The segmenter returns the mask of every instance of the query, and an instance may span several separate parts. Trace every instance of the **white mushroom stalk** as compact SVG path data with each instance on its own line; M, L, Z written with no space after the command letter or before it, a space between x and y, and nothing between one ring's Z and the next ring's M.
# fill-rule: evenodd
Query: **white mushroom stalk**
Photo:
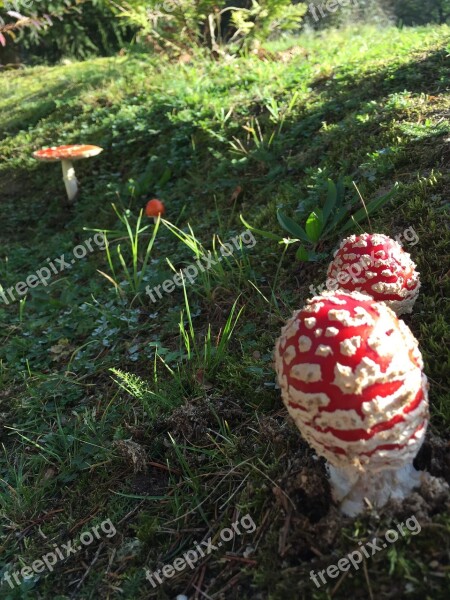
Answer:
M62 167L63 177L68 198L68 201L70 204L74 202L78 194L78 181L75 175L75 170L72 161L68 160L61 160Z
M418 344L408 327L383 303L378 303L365 294L337 291L315 297L286 324L276 345L275 364L284 403L303 436L320 455L326 458L334 500L340 504L341 511L350 516L358 515L369 504L380 507L390 499L403 499L429 475L415 470L412 463L423 442L428 422L428 385Z
M62 165L63 177L69 204L73 204L78 196L78 181L75 175L75 170L73 165L73 161L95 156L102 152L102 148L91 145L64 145L66 146L53 147L40 150L33 153L33 156L38 160L46 162L56 162L61 161Z

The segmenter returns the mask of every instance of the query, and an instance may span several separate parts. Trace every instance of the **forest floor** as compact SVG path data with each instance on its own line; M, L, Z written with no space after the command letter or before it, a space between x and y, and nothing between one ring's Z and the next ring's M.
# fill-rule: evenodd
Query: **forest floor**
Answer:
M409 230L407 248L421 273L422 289L412 314L404 318L419 341L430 383L431 424L415 465L450 482L449 312L450 80L450 28L383 29L361 28L292 39L271 45L264 54L215 63L199 56L181 64L159 57L134 54L51 67L36 67L0 74L0 278L5 296L0 298L0 493L0 599L174 598L178 593L197 599L448 599L450 584L450 503L448 497L416 493L401 505L369 510L356 519L342 517L332 502L323 460L303 441L282 404L272 364L274 343L284 322L325 279L328 262L342 235L319 243L319 261L299 262L295 249L248 233L240 217L255 227L284 236L276 217L277 207L300 223L325 200L327 179L354 181L367 203L399 184L396 195L361 227L395 237ZM96 144L105 149L98 157L75 163L81 191L76 206L67 207L60 165L36 162L31 153L42 147L72 143ZM321 571L414 514L421 531L403 537L350 570L316 587L309 573ZM241 522L232 539L158 585L146 577L210 538L215 546L221 530ZM146 269L142 268L146 248L156 225L144 217L133 253L125 222L134 230L140 210L152 196L165 201L167 222L159 227ZM210 257L216 261L183 289L165 283L174 271ZM45 556L50 565L28 579L16 574ZM39 271L42 284L32 278L25 297L14 286ZM170 290L152 298L144 290L163 285ZM81 539L80 549L68 554L62 546ZM219 241L232 244L232 254L223 258ZM107 230L109 255L102 241Z

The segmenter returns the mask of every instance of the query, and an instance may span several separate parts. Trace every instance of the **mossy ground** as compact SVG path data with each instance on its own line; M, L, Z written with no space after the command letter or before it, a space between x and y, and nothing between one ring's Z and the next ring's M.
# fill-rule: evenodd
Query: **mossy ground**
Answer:
M188 322L183 292L178 290L152 305L147 295L119 297L101 271L109 273L104 251L97 250L28 295L25 302L0 303L2 342L0 346L1 562L4 572L13 572L110 517L118 534L95 542L43 575L11 590L5 582L0 588L1 598L173 598L183 592L195 598L277 599L286 598L447 598L450 587L450 519L447 507L415 498L409 506L371 513L359 519L342 519L331 504L323 467L287 420L272 368L272 349L282 323L309 296L309 286L323 283L328 262L296 263L292 249L283 256L279 246L257 237L256 246L237 253L223 269L215 269L187 289L196 345L189 353L180 340L179 321ZM327 177L352 177L367 200L400 183L398 194L366 227L393 237L412 226L420 241L410 250L422 276L421 296L407 322L420 343L430 381L431 429L418 462L450 481L448 434L450 424L448 291L450 160L450 29L446 27L401 30L362 28L311 36L276 44L267 55L214 63L195 56L188 64L172 64L161 58L135 54L49 68L39 67L0 75L0 203L1 211L0 280L6 289L93 235L84 229L117 229L112 202L135 218L147 199L156 195L166 202L168 219L184 228L188 223L208 250L216 233L224 242L244 231L239 214L259 228L281 233L275 217L277 206L301 220L320 200ZM416 511L423 527L419 535L405 538L318 590L309 578L310 569L322 569ZM234 521L238 513L251 515L257 528L154 590L145 578L144 567L154 571ZM59 165L37 163L30 155L38 147L78 142L99 144L106 150L98 158L76 164L82 192L75 208L66 208ZM162 226L157 238L145 282L153 288L172 275L166 257L177 267L193 262L189 249ZM210 324L213 341L221 339L234 301L243 311L229 342L214 364L202 352ZM123 380L110 369L140 376ZM320 249L330 255L338 238Z

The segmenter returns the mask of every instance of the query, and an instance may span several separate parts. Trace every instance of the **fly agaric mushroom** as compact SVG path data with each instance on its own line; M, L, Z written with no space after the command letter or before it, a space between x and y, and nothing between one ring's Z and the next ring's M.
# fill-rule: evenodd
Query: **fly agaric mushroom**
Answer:
M275 365L284 403L303 436L317 452L326 459L334 499L341 505L341 511L350 516L358 515L364 508L364 498L381 507L389 498L402 499L428 475L415 471L412 462L423 442L428 420L428 386L417 341L407 326L385 305L362 293L327 292L308 301L306 307L296 312L283 329L275 350Z
M377 301L383 301L398 315L411 312L419 293L420 284L419 277L415 264L408 253L404 251L399 243L385 235L365 233L357 236L353 235L343 240L328 268L328 278L336 281L339 288L348 291L358 291L369 295Z
M153 200L148 201L145 208L145 212L146 216L150 218L153 217L155 224L159 215L163 215L165 212L165 206L160 200L156 199L151 199Z
M78 160L95 156L102 152L103 148L92 145L63 145L65 146L53 147L44 149L34 152L33 156L38 160L46 162L56 162L61 161L64 181L67 193L69 205L74 202L78 193L78 182L75 175L75 171L72 162Z

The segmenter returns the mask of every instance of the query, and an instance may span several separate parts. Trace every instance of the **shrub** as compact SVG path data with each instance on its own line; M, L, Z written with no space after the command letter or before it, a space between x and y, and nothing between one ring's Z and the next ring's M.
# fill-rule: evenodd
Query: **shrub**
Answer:
M346 5L341 5L334 12L327 10L323 1L313 0L311 4L318 6L321 5L325 7L324 10L325 17L322 17L318 8L315 12L315 17L309 12L307 23L314 29L326 29L332 27L341 27L350 26L359 22L364 22L377 23L381 25L387 25L391 20L393 16L392 6L392 0L352 0Z
M400 22L408 26L421 25L432 22L443 24L447 22L450 18L450 0L428 0L425 2L422 0L381 0L382 4L386 5Z
M130 27L116 19L111 4L106 0L0 0L0 9L3 5L5 26L0 20L0 33L5 30L3 44L10 38L17 44L22 55L31 54L50 61L56 61L63 57L83 59L91 55L109 55L120 49L132 35ZM13 11L9 10L12 5Z
M26 17L19 12L20 6L19 0L14 0L14 3L0 0L0 9L4 13L0 15L0 49L6 47L7 41L15 40L21 30L28 28L35 32L44 29L48 24L48 20ZM17 53L9 48L6 52L2 50L0 54L0 59L12 59L11 62L16 61Z
M141 0L130 0L117 6L122 17L129 23L139 28L140 32L139 38L151 43L156 49L182 52L194 47L205 47L214 53L222 54L251 46L255 41L264 41L274 34L279 32L298 28L307 9L305 4L294 4L289 0L263 0L235 1L222 3L222 9L216 0L200 0L196 2L189 0L167 0L162 3L155 0L150 0L149 5L143 5Z

